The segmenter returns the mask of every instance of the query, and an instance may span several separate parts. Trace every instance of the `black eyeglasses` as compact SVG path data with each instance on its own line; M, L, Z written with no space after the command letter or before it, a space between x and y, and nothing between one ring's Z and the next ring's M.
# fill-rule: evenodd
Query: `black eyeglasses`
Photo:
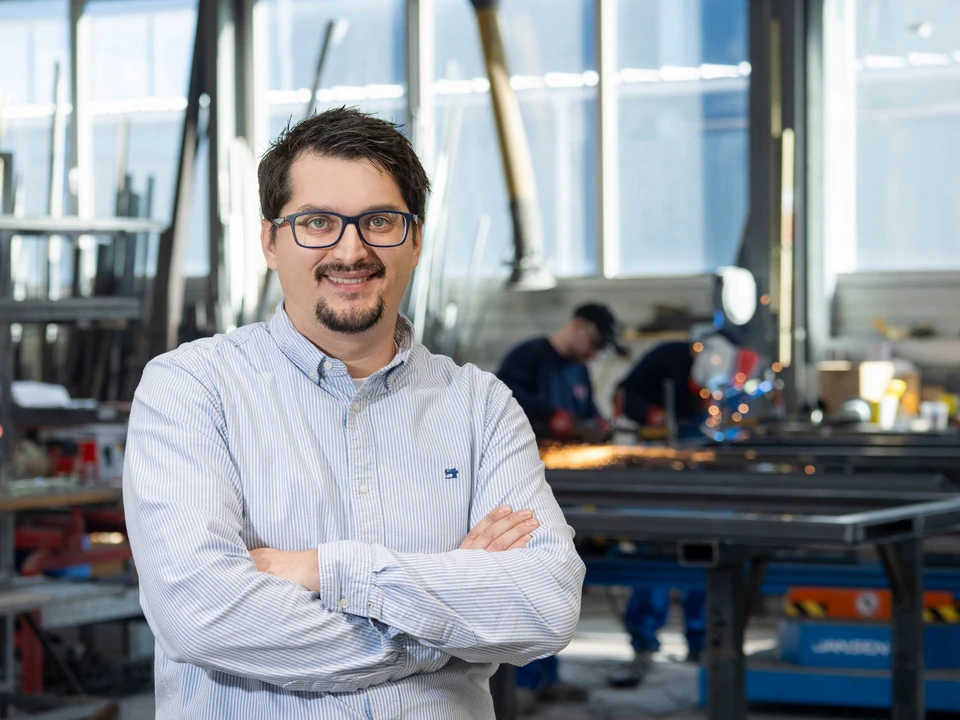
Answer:
M353 216L349 216L329 211L321 212L309 211L292 214L270 221L279 228L285 223L289 223L292 230L294 241L300 246L307 249L319 249L332 247L340 241L347 225L355 225L362 241L371 247L382 248L396 247L402 245L407 238L411 224L417 222L418 218L415 214L391 210L375 210Z

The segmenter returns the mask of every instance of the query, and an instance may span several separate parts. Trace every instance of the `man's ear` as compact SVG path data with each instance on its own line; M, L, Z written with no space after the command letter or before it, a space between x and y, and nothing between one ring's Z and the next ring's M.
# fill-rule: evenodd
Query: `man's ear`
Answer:
M423 229L422 221L413 224L411 236L411 240L413 244L414 257L413 264L413 268L418 266L422 250L422 235Z
M270 220L262 219L261 224L260 238L262 250L268 267L276 272L278 264L276 254L276 233L277 227Z

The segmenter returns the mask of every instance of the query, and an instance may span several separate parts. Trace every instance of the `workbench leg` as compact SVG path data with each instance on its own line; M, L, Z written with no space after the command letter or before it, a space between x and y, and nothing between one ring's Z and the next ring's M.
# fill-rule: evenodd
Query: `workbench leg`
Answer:
M925 716L924 678L923 567L922 540L914 539L878 546L878 551L889 581L893 598L891 655L892 659L892 720L922 720Z
M707 632L706 658L707 676L707 711L709 720L744 720L746 711L745 688L745 661L743 649L745 622L745 576L743 563L732 563L708 569L707 574L706 628Z
M498 669L490 679L490 688L493 699L495 716L496 720L515 720L516 716L516 667L508 664L501 664Z

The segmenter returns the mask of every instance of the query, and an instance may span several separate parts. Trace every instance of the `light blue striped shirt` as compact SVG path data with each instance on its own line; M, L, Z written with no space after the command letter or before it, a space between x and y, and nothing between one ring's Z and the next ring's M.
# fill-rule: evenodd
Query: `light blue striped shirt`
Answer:
M556 652L569 642L578 619L584 568L572 545L572 534L547 484L530 425L508 389L491 374L434 354L412 342L412 326L401 316L395 332L399 350L394 360L357 389L342 362L323 354L296 330L281 305L272 320L182 346L149 362L137 391L130 419L124 478L126 522L140 578L142 606L156 638L156 690L158 719L327 719L480 720L494 717L488 681L499 662L521 664ZM541 524L525 549L497 553L457 549L469 530L500 504L532 508ZM294 551L318 546L321 594L256 570L247 550L261 547Z

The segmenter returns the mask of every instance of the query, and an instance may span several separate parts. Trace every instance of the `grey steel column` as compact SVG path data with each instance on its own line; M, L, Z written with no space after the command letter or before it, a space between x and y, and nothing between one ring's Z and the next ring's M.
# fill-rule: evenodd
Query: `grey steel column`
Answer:
M706 628L707 710L709 720L743 720L746 712L745 689L745 661L743 649L743 640L745 625L745 574L742 562L728 562L707 570Z
M893 598L892 619L892 720L921 720L925 717L923 619L923 567L922 540L911 539L877 547L890 584Z

